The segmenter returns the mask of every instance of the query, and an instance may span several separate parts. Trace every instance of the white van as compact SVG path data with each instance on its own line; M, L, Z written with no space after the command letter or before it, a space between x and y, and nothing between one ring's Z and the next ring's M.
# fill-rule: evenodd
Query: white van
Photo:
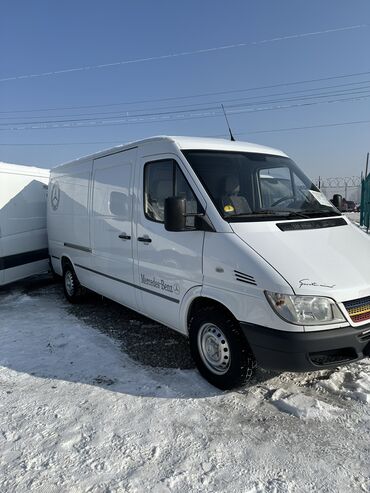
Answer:
M4 163L0 163L0 286L34 275L49 271L49 265L48 246L46 228L46 214L47 192L50 170L33 167Z
M49 244L53 267L64 279L65 294L72 303L78 301L85 287L131 308L188 336L193 356L202 375L219 388L226 389L241 385L253 374L257 362L263 367L296 371L318 370L370 356L370 238L348 221L283 152L249 143L186 137L155 137L98 153L55 168L51 172L48 224Z

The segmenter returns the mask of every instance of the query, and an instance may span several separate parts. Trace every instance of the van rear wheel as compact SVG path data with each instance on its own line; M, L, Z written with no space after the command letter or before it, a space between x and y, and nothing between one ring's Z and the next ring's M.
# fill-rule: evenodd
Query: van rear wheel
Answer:
M189 322L189 339L191 352L200 373L213 385L223 390L227 390L239 387L251 379L255 372L256 366L256 361L240 329L238 322L226 311L210 306L196 312Z
M73 304L81 302L83 297L84 289L79 282L73 268L70 264L66 264L63 270L63 281L64 293L68 301Z

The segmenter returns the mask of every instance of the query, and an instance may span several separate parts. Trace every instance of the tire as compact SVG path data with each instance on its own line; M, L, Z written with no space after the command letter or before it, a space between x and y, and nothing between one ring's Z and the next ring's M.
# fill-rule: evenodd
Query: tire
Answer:
M222 390L228 390L240 387L253 377L256 367L256 361L240 329L238 322L228 313L216 307L210 306L196 312L189 322L189 340L191 353L199 371L206 380L216 387Z
M63 273L63 284L64 292L65 296L69 302L73 304L80 303L83 299L84 289L79 282L77 277L72 266L69 263L64 266Z

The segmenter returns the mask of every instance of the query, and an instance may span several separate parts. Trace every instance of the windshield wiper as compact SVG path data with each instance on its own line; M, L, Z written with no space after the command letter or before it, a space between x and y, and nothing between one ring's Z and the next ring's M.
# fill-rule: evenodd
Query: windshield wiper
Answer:
M277 211L265 210L258 210L260 211L247 212L243 213L239 213L233 214L229 216L225 216L229 219L229 218L240 217L253 217L259 215L271 215L275 216L277 215Z
M335 210L331 209L327 210L328 211L322 210L316 210L318 209L311 210L307 209L300 211L290 211L264 210L262 209L253 213L254 214L268 214L276 216L280 216L286 218L294 218L294 217L306 219L310 219L314 215L340 215Z
M270 214L276 216L287 218L298 217L306 219L307 218L308 220L309 216L308 215L303 213L299 211L287 211L267 210L261 210L256 212L256 214Z
M285 216L283 217L291 218L295 217L299 218L308 219L311 217L301 212L295 211L291 211Z
M308 211L306 210L302 212L298 211L281 211L265 209L260 210L247 213L239 213L228 216L226 219L230 219L244 217L248 218L259 217L267 216L278 217L282 219L299 218L305 219L309 219L313 216L307 215L312 213L312 211ZM322 211L314 211L315 213L328 214Z
M341 215L341 213L334 210L335 209L323 210L319 210L316 209L312 210L304 210L303 213L313 215L333 215L337 216Z
M261 219L264 217L273 217L278 218L283 220L286 219L296 218L309 219L316 215L327 216L333 215L337 216L341 214L339 214L333 210L324 211L322 210L313 210L291 211L282 211L267 209L263 209L251 212L238 213L225 217L225 219L233 221L231 220L238 218L254 218L261 217Z
M262 209L260 210L251 212L247 213L248 212L242 213L238 213L228 216L227 215L227 219L238 217L245 217L266 216L271 216L285 218L294 217L298 217L307 218L309 217L303 214L294 212L286 211L266 210Z

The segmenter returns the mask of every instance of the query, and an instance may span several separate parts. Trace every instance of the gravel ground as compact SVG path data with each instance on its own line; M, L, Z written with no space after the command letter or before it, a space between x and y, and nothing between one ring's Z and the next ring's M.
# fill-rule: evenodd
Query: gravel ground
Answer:
M176 369L184 370L195 369L195 364L191 356L187 338L171 329L113 301L92 292L88 291L83 303L74 305L66 303L66 310L83 322L112 338L119 343L122 352L126 354L134 361L140 364L157 370ZM43 278L37 277L12 285L16 288L20 287L23 293L32 296L40 296L40 290L45 289L49 292L59 296L64 300L64 295L61 280L52 280L48 275ZM279 372L258 368L252 383L260 383L279 374Z
M113 338L119 342L122 351L126 353L135 361L143 365L158 368L193 369L195 366L190 354L187 338L160 324L141 315L136 312L92 292L88 292L83 303L74 305L67 304L67 311L88 325ZM63 288L61 282L56 282L47 277L41 280L31 279L20 284L24 293L30 296L39 295L38 289L47 287L49 292L53 292L64 300Z

